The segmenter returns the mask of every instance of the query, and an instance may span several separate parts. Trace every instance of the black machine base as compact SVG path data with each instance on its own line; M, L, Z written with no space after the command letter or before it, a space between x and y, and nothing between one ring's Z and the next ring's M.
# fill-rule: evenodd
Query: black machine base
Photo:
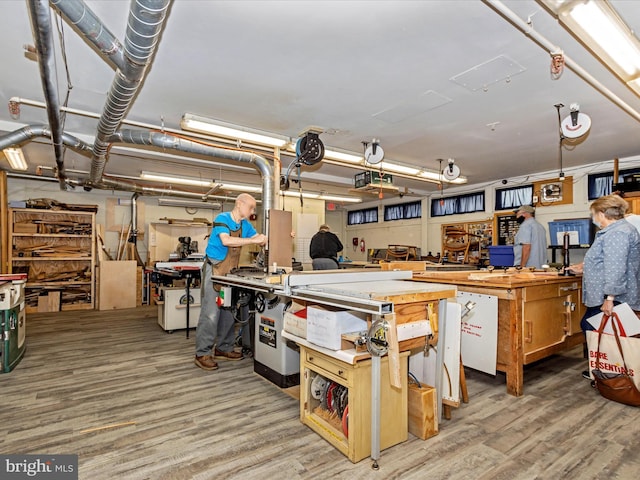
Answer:
M286 388L298 385L300 384L300 372L288 375L284 375L259 362L254 360L254 372L265 378L281 388Z

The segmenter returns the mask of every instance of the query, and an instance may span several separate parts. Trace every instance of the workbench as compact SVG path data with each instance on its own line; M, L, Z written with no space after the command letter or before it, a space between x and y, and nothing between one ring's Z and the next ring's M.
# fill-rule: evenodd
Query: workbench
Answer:
M580 276L565 276L549 272L521 272L505 273L501 271L487 272L427 272L413 272L413 281L431 282L456 285L459 292L467 292L494 296L498 297L497 358L496 370L506 373L507 393L516 396L523 395L524 366L583 343L585 339L579 324L584 312L581 295L582 282Z
M301 348L300 364L301 390L301 420L348 457L354 463L369 455L377 463L380 450L407 440L407 358L409 350L425 347L426 332L419 336L403 335L414 327L402 328L408 324L426 323L430 309L437 313L438 336L436 389L441 392L447 299L456 297L456 288L450 285L428 284L411 281L412 274L408 271L383 272L358 270L333 270L313 272L295 272L281 276L281 283L269 283L272 277L259 274L212 276L217 283L251 289L297 300L309 305L330 306L367 313L374 319L383 319L389 323L389 354L381 357L364 352L358 354L355 349L331 350L318 346L285 331L279 332L284 338L296 342ZM348 389L349 415L344 428L357 434L346 435L341 428L335 428L318 416L314 411L317 404L310 396L311 381L317 373ZM438 412L442 412L441 397L438 403Z

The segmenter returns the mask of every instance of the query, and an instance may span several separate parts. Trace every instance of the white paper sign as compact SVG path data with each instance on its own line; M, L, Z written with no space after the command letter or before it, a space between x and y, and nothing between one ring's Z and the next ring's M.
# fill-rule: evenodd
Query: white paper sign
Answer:
M461 330L461 350L463 365L492 375L496 375L498 314L498 298L494 296L458 291L457 300L462 306L471 300L476 306L462 319Z
M624 328L626 336L632 336L640 333L640 321L634 312L627 303L622 303L622 304L614 306L613 310L618 316ZM599 327L604 313L600 313L587 319L587 322L593 326L596 331ZM608 322L604 330L604 333L613 334L613 330L610 322Z

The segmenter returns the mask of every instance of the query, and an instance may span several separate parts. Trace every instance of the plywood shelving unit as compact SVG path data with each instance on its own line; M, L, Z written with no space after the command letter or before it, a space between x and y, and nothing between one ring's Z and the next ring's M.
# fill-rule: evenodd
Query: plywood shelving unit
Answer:
M95 254L96 242L95 212L36 209L9 209L9 235L11 246L9 261L10 273L27 273L26 298L27 313L36 311L45 312L49 311L93 309L95 305Z

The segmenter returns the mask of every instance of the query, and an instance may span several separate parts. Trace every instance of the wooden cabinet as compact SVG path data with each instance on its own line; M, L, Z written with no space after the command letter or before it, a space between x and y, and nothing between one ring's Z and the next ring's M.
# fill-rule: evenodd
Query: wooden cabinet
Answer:
M482 264L484 260L488 260L488 252L487 247L492 245L493 231L493 221L489 219L485 221L465 222L450 224L446 224L442 225L442 255L447 257L449 262L456 262L476 264Z
M95 298L95 213L80 211L60 211L33 209L9 209L9 234L11 245L9 263L10 273L27 273L26 296L27 312L87 309L93 309Z
M538 353L555 346L564 344L566 336L581 333L580 325L581 315L577 314L581 312L580 284L579 280L571 280L566 283L535 286L526 287L523 292L523 329L522 333L523 339L523 352L526 359L537 357Z
M580 321L585 310L581 297L582 284L581 277L563 276L544 273L534 274L530 277L516 273L496 276L489 274L482 279L469 279L469 272L414 272L414 280L457 285L458 291L498 297L497 337L497 352L496 369L506 373L507 393L516 396L523 396L524 366L552 355L569 349L584 342L584 336L580 328Z
M300 410L301 422L308 426L355 463L371 455L371 371L372 361L369 357L350 364L301 345L300 350L301 393ZM409 352L400 352L402 389L394 389L390 383L388 356L381 357L381 388L380 449L382 450L407 440L408 436L407 359ZM348 394L348 413L341 418L323 407L322 400L312 395L312 383L318 374L328 381L347 388Z

